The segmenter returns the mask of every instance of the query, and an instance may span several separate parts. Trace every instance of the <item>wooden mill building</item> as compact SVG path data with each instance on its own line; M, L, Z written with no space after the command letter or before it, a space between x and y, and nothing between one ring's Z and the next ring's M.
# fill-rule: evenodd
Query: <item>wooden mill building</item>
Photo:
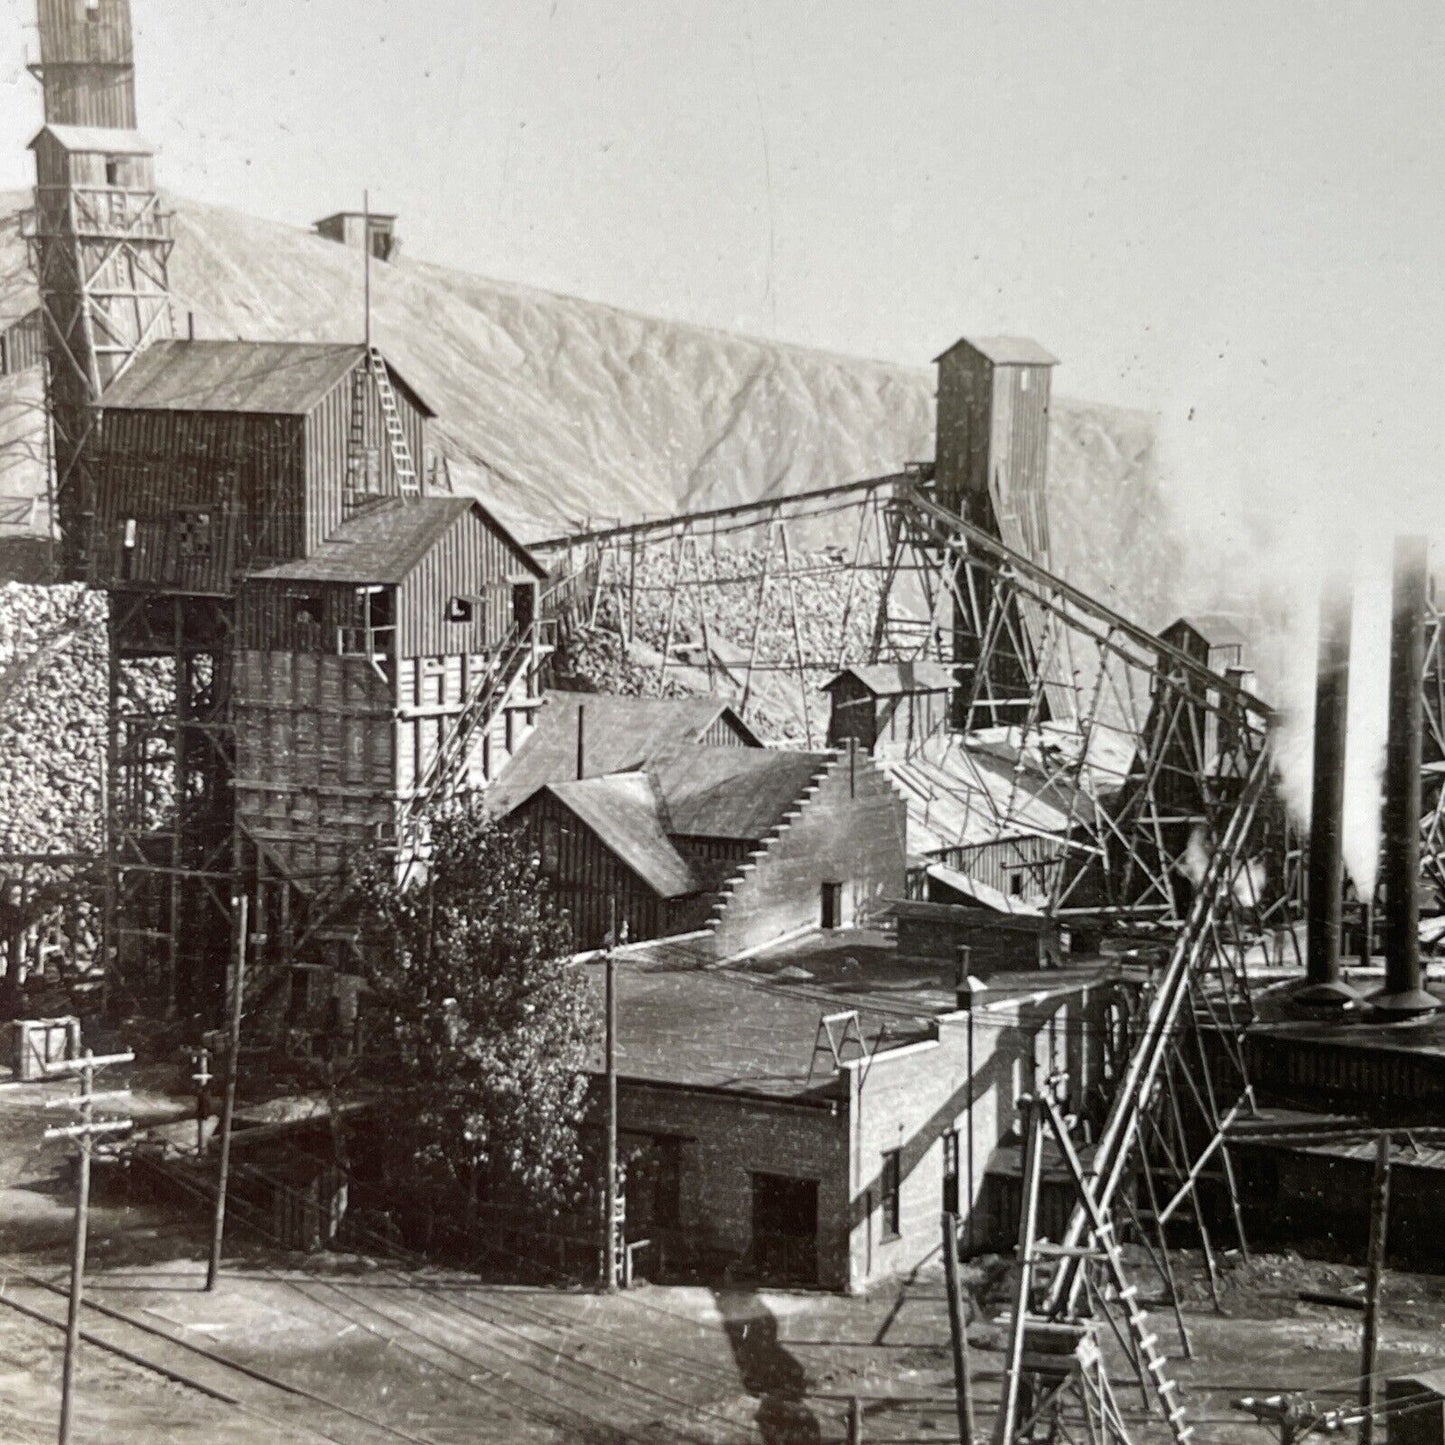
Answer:
M733 712L714 700L595 698L552 694L537 727L491 795L494 809L517 827L537 854L554 896L571 920L576 948L596 948L607 939L614 915L633 940L704 930L720 955L754 946L803 927L846 927L881 910L904 887L905 823L903 802L868 756L855 750L817 753L760 748Z
M423 495L418 473L432 410L379 351L360 345L167 340L148 348L108 390L91 445L96 523L86 561L91 579L111 592L117 676L114 749L121 789L113 820L124 880L115 928L131 975L165 942L161 975L149 982L176 1005L214 989L230 935L229 901L236 877L253 894L253 937L261 959L288 963L307 928L305 909L348 852L378 839L404 848L418 813L437 791L486 780L520 738L543 655L538 628L540 566L482 506L463 497ZM171 685L157 702L157 666Z

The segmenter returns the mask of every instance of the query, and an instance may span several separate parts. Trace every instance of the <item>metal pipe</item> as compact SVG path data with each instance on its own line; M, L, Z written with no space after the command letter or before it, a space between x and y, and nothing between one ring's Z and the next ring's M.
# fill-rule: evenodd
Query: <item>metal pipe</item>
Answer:
M1370 999L1376 1007L1394 1013L1423 1013L1439 1008L1441 1002L1423 990L1418 934L1419 912L1417 891L1420 857L1421 783L1423 728L1424 617L1428 599L1427 542L1422 536L1397 537L1394 552L1389 700L1383 822L1383 875L1386 896L1384 989Z
M1341 1005L1358 1001L1358 994L1342 982L1340 961L1343 905L1343 819L1352 615L1352 597L1348 578L1333 573L1325 579L1320 596L1313 758L1312 813L1309 839L1306 986L1295 994L1296 1002Z

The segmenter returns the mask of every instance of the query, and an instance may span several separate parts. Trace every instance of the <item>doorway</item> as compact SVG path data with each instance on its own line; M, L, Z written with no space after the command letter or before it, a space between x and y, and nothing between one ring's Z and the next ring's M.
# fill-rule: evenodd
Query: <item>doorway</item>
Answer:
M818 1181L755 1172L752 1176L752 1252L755 1268L762 1277L780 1282L810 1285L817 1283L817 1243Z
M823 882L821 889L821 925L826 931L842 927L842 902L843 884L839 882Z

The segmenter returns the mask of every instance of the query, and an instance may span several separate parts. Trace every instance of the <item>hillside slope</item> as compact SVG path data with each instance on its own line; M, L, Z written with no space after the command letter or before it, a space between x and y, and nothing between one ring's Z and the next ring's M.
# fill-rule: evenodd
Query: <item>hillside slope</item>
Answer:
M648 317L403 258L373 270L375 338L438 412L437 445L501 511L537 536L585 519L632 518L730 503L880 474L933 453L933 372L832 355ZM361 256L301 230L184 200L174 200L177 242L171 265L179 330L193 312L197 335L267 339L357 339L361 325ZM1055 404L1051 457L1057 565L1142 620L1157 623L1170 605L1178 559L1155 478L1152 427L1140 414L1059 398ZM0 272L23 264L14 226L2 227ZM0 223L27 202L25 196L0 194Z

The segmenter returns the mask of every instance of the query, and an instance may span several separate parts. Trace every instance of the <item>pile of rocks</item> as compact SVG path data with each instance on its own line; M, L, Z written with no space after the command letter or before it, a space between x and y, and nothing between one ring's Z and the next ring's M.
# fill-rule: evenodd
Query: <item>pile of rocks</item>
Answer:
M95 852L102 843L102 790L108 697L107 607L104 595L77 585L48 587L11 583L0 587L0 758L0 850L6 853Z

